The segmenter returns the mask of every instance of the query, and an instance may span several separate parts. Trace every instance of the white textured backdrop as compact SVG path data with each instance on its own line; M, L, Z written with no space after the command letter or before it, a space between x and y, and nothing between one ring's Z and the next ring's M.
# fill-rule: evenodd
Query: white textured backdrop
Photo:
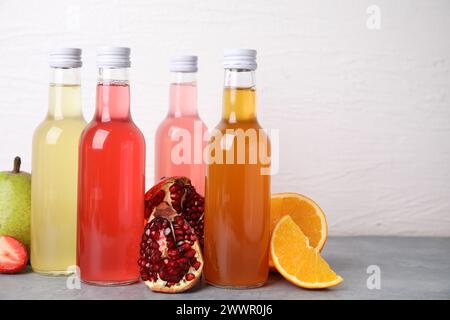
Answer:
M221 108L222 50L231 47L257 48L259 67L257 73L259 119L265 128L280 128L280 171L273 179L272 191L299 191L315 199L323 208L328 216L331 234L437 235L450 236L450 0L372 1L260 1L223 0L219 1L113 1L16 1L0 0L0 169L7 170L16 154L23 157L24 169L30 170L31 137L35 126L45 117L47 105L47 50L57 46L74 46L83 48L83 106L87 120L93 116L96 73L94 47L102 45L119 45L132 47L132 110L134 118L147 138L147 185L153 180L153 141L155 129L166 113L168 101L167 56L177 53L199 54L199 112L210 128L218 122ZM380 20L376 21L376 12L367 10L372 4L380 11Z

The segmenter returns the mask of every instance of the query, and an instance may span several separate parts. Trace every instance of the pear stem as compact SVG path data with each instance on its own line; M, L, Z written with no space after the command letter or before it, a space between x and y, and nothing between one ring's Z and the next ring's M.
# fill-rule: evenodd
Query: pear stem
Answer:
M21 158L17 156L16 156L14 160L14 164L13 173L19 173L20 171L21 162Z

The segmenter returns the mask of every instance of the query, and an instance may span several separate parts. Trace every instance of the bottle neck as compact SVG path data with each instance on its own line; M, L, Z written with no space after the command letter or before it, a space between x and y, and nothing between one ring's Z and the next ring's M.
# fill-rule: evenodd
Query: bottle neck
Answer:
M169 116L174 117L179 117L188 116L194 117L198 115L197 110L197 92L196 73L192 72L172 72L171 75L170 94L169 101Z
M95 116L96 120L102 122L108 122L114 120L124 120L128 121L131 120L130 107L129 73L127 68L99 68L97 87L96 113Z
M50 68L49 100L48 109L48 117L55 120L61 120L67 118L73 118L82 117L81 100L81 79L80 68Z
M222 118L229 123L234 123L238 121L251 121L256 120L256 100L255 77L255 73L253 70L233 69L225 69Z

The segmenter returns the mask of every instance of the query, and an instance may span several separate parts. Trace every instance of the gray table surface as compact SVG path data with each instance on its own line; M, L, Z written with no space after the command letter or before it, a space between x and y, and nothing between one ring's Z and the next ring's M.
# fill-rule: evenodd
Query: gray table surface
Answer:
M65 277L46 277L28 271L17 275L0 275L0 299L194 299L204 300L211 299L239 300L244 299L404 299L450 299L450 238L408 238L386 237L336 237L328 240L323 255L338 274L344 278L344 282L336 287L324 290L305 290L292 285L277 274L271 274L268 282L264 287L248 290L234 290L214 288L203 283L192 291L181 294L162 294L150 292L143 283L119 287L101 287L81 284L81 289L67 289ZM381 289L368 289L367 280L371 275L367 273L367 268L371 265L379 266L381 273Z

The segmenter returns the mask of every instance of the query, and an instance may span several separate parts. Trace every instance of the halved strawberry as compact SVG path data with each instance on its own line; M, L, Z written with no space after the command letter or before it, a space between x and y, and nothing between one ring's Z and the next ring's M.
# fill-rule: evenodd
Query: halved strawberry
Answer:
M26 265L28 260L28 256L27 251L24 245L19 241L13 237L9 236L0 236L0 273L19 273Z

